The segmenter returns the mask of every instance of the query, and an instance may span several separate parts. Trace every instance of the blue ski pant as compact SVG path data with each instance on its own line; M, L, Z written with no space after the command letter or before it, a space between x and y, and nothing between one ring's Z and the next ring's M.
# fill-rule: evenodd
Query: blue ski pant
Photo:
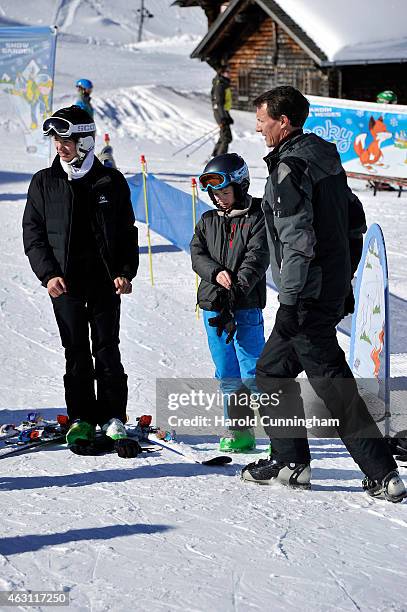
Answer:
M223 393L232 393L238 390L243 383L250 387L250 379L252 379L254 390L256 390L255 384L256 364L265 344L264 331L264 324L262 310L258 308L236 310L235 314L236 332L232 342L226 345L226 331L219 338L216 327L209 326L209 319L215 317L220 313L213 311L203 311L203 319L207 335L209 348L215 367L215 378L220 381L220 387ZM224 417L228 418L227 401L224 401Z

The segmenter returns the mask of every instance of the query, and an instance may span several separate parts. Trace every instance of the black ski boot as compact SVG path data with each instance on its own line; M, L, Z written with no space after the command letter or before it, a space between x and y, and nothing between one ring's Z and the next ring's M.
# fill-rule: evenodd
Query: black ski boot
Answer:
M310 489L311 487L310 481L311 473L311 469L309 464L290 463L275 460L271 459L260 459L257 461L249 464L241 471L241 478L246 481L265 485L269 485L274 483L278 483L295 488Z
M367 492L372 497L389 501L395 503L401 502L407 495L407 494L404 484L399 475L398 471L394 470L387 474L382 481L371 480L367 476L362 482L363 490Z

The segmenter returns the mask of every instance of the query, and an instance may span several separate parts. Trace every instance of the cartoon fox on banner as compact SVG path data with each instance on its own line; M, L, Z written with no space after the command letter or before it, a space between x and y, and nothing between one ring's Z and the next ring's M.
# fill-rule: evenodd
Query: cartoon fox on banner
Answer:
M383 104L369 102L311 96L307 96L311 104L310 113L304 127L304 131L315 133L326 140L335 144L346 172L351 173L369 175L379 178L380 176L401 179L407 179L407 106Z
M381 146L382 143L392 137L392 135L388 130L381 115L376 121L371 115L368 126L372 141L368 144L368 133L362 133L356 136L354 142L354 149L360 160L361 164L371 171L374 165L384 165L380 160L383 158L383 152Z

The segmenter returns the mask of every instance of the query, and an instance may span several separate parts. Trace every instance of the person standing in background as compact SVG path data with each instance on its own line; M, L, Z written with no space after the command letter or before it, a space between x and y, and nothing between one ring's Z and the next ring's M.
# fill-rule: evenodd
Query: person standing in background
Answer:
M85 78L81 78L76 81L76 86L78 93L78 98L75 103L76 106L78 106L89 114L93 119L94 115L94 110L91 103L91 95L93 88L93 84L90 80Z
M216 121L220 129L219 139L214 148L212 155L214 157L228 152L228 148L233 139L230 127L234 122L229 112L232 105L232 95L230 85L230 72L229 67L225 66L219 69L212 83L211 98L214 115Z

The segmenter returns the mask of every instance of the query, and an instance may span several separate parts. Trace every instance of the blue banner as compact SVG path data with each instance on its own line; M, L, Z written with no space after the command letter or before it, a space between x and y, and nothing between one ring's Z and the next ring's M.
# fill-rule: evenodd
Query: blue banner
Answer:
M2 27L0 31L0 112L3 120L8 119L7 125L13 149L20 145L23 150L35 156L49 157L49 141L42 136L42 121L51 114L54 77L56 41L56 31L48 27Z
M330 142L335 142L346 172L368 175L372 177L407 178L407 106L381 104L308 96L311 103L310 113L304 127L304 132L312 132Z
M192 196L180 190L175 188L156 178L152 173L147 176L147 194L149 210L149 224L150 228L183 250L189 252L189 244L193 236L194 228L192 206ZM130 187L133 207L136 218L142 222L146 222L142 175L140 172L127 180ZM203 213L211 208L199 199L196 204L196 220L198 221Z

